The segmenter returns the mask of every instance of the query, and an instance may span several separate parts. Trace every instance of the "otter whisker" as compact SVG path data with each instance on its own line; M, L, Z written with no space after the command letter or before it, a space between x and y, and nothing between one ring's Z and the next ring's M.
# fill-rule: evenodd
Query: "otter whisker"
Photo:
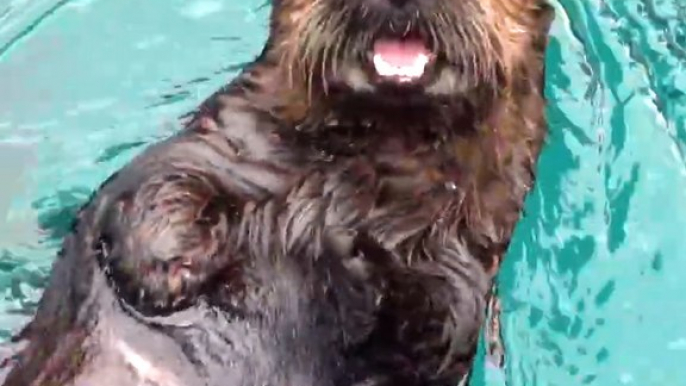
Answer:
M494 54L489 37L482 25L473 20L470 23L470 41L478 41L482 43L477 46L477 51L478 57L482 59L476 64L476 54L474 57L475 65L478 69L478 73L475 73L475 75L481 74L486 77L489 81L493 80L492 76L494 67L491 58Z
M335 34L334 33L335 39L333 44L332 59L331 57L332 67L332 75L337 76L338 72L339 62L341 59L342 47L344 46L345 38L343 33L345 28L343 24L339 22L339 24ZM342 52L345 54L345 51Z
M452 51L452 45L447 42L445 37L445 33L450 30L450 23L447 18L447 13L444 8L443 3L441 3L440 12L437 13L438 19L438 26L440 47L444 52L447 60L452 63L456 62L455 58Z
M403 36L407 36L410 32L412 30L412 26L413 26L412 20L408 20L406 23L406 27L403 33Z
M436 46L438 45L438 40L437 33L435 27L432 23L429 23L427 26L428 31L431 36L432 42L433 45ZM438 48L436 47L431 47L435 50Z
M333 46L333 50L331 52L331 59L330 57L332 74L337 77L338 71L339 62L341 59L341 48L345 40L345 29L346 27L344 21L349 17L349 13L348 8L344 7L337 15L336 24L332 34L333 36L332 43L329 45Z
M306 81L307 96L309 101L312 99L316 64L322 59L322 54L323 46L320 41L320 36L318 26L325 26L326 20L321 19L325 13L321 2L317 2L309 9L309 15L313 18L307 22L304 32L306 36L305 43L305 47L303 50L301 60L304 65L304 74Z
M323 44L324 48L321 54L321 75L320 73L324 95L328 94L327 68L330 63L329 53L332 47L332 44ZM336 16L336 13L332 13L325 21L323 26L322 26L325 31L329 30L329 25L336 22L333 21ZM334 38L336 36L335 32L331 32ZM336 29L334 26L334 31Z
M352 50L350 46L354 43L351 39L344 39L343 50L342 49L343 55L343 61L344 63L348 63L351 59L350 57L356 53Z

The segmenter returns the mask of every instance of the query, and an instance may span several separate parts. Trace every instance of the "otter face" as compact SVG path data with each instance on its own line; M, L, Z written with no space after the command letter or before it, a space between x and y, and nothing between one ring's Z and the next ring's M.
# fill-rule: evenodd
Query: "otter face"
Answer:
M522 55L526 55L525 43L537 32L531 25L546 5L538 0L274 0L272 41L281 52L286 65L313 88L321 87L324 91L339 88L363 93L389 91L389 95L399 95L409 92L435 96L464 95L478 89L499 90Z

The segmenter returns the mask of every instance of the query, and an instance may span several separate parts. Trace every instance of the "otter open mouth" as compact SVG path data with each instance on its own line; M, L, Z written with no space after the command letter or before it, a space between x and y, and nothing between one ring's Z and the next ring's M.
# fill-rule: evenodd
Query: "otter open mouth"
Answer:
M410 83L415 82L421 79L427 71L434 58L434 56L425 42L420 38L406 39L380 38L374 44L372 51L372 63L375 71L380 80L387 82L400 83Z
M372 73L372 81L378 85L386 85L395 90L399 87L413 89L417 86L421 86L431 81L431 75L437 64L440 50L437 44L435 31L431 34L432 30L428 20L408 16L388 21L377 27L371 44L368 48L369 69Z

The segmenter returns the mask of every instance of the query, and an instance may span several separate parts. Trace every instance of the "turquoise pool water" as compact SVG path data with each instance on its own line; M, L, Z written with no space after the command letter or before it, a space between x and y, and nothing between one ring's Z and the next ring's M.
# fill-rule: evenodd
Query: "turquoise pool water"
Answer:
M552 132L540 160L538 185L530 197L500 279L504 305L503 325L508 356L506 373L486 372L488 380L476 379L474 384L502 384L503 375L509 386L596 385L686 386L686 150L686 0L559 0L548 56L549 117ZM34 308L55 252L76 207L86 199L92 189L146 145L178 129L175 119L233 76L260 49L265 35L267 9L263 0L0 0L0 182L0 338L4 340L28 319Z

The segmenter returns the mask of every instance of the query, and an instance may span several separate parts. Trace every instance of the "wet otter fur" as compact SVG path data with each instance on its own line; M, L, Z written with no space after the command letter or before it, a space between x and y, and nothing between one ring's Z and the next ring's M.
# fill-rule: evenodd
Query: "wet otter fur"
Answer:
M200 105L177 135L150 147L105 182L78 214L72 232L66 237L36 315L16 339L26 345L13 361L4 385L120 385L146 382L152 385L286 385L311 386L455 385L469 373L490 290L533 179L535 163L546 134L544 86L544 53L553 10L544 0L272 0L270 35L263 51L239 76ZM409 51L410 39L427 52L420 76L382 76L375 47L382 38L397 52Z

